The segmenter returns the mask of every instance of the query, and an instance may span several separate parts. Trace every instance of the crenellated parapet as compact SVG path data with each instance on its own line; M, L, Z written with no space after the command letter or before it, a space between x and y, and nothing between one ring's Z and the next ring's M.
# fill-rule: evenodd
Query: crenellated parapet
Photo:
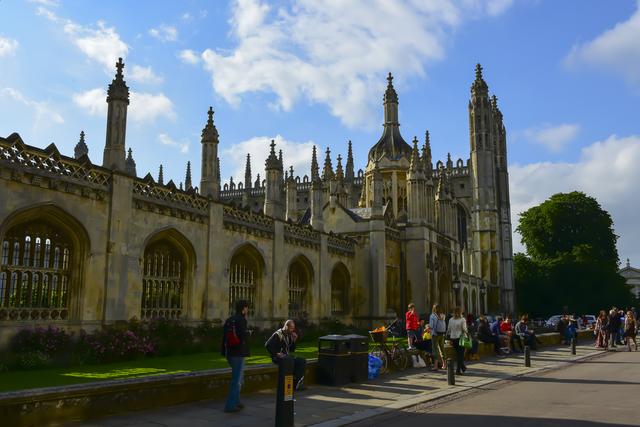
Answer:
M132 195L134 200L134 206L138 209L149 211L164 215L168 215L202 223L206 222L208 218L208 207L209 201L204 197L199 195L194 191L182 191L175 187L175 184L171 181L165 185L158 184L147 178L145 179L134 179Z
M24 144L19 135L15 133L6 138L0 138L0 172L2 176L23 183L73 194L97 200L105 200L109 191L111 176L111 172L101 167L92 165L87 156L76 159L61 155L56 146L52 143L44 150Z
M225 228L230 230L248 233L260 237L272 239L274 236L274 219L270 217L254 213L250 211L235 208L228 206L224 206L223 211L223 224Z
M355 251L356 241L353 239L345 236L341 236L331 233L330 233L327 239L327 245L329 253L336 254L334 255L342 256L355 257Z
M316 249L320 248L320 239L321 233L309 227L286 223L284 229L284 237L285 243Z

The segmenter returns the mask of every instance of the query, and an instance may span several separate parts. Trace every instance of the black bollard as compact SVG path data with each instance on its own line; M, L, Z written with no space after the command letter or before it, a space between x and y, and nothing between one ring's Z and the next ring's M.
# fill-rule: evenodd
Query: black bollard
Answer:
M525 366L527 367L531 367L530 351L530 347L529 346L525 346L524 349L524 354Z
M447 359L447 375L448 385L455 385L454 364L454 363L453 359Z
M576 340L575 338L571 338L571 353L572 355L576 355Z
M294 400L293 396L294 388L294 379L293 375L294 367L294 358L287 356L280 360L279 367L276 409L275 426L278 427L294 427Z

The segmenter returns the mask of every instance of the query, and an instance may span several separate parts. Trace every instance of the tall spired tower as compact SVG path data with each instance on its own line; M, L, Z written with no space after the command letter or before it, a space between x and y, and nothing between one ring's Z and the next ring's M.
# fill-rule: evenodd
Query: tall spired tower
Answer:
M126 171L126 161L125 145L126 131L127 111L129 103L129 90L123 77L123 73L124 63L120 57L116 65L117 72L114 79L108 88L106 101L108 106L106 137L103 159L103 166L107 168L122 171Z

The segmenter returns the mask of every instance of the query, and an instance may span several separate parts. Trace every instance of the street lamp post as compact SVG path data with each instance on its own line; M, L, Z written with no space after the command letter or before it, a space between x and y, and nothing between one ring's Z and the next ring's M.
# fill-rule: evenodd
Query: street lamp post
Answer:
M454 277L454 282L452 284L453 290L454 288L455 300L455 304L456 306L460 306L459 297L459 292L461 285L457 277L455 279Z
M482 314L486 314L485 311L485 301L486 287L483 280L483 282L481 282L479 287L480 295L481 308Z

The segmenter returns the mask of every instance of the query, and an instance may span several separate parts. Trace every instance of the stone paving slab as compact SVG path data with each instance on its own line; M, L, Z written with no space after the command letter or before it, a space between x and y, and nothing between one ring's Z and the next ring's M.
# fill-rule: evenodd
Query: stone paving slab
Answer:
M320 427L342 426L391 411L410 407L457 393L485 387L492 383L514 377L552 369L603 353L589 345L578 345L576 356L571 355L569 347L547 347L531 355L532 368L525 367L522 354L503 358L490 358L477 362L469 362L466 375L456 376L456 386L448 386L445 371L432 372L422 368L409 369L403 372L386 375L362 384L349 384L342 387L314 386L296 395L296 426L316 425ZM246 408L241 413L227 414L223 412L223 400L207 401L109 417L88 422L67 424L71 427L132 427L136 426L155 427L195 427L216 425L216 427L269 426L274 424L275 410L275 392L271 390L241 396Z

